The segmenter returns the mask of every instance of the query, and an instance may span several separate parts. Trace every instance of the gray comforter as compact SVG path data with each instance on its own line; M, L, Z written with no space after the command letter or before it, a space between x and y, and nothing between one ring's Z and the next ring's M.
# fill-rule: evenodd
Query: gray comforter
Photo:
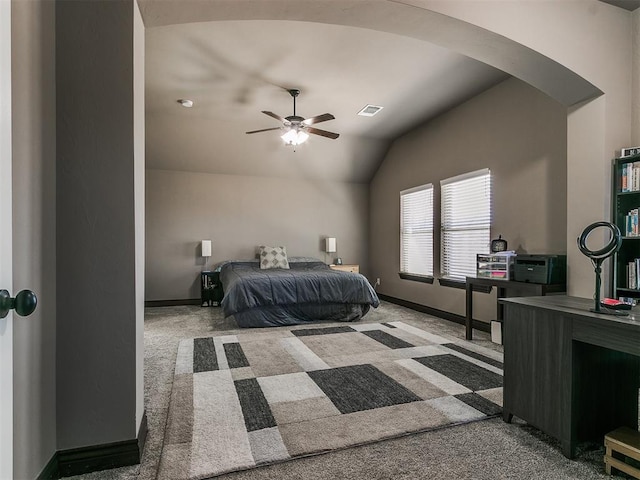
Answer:
M301 304L359 304L377 307L380 300L364 275L332 270L325 264L319 261L290 262L290 269L260 269L258 262L234 262L223 264L220 273L220 277L224 290L222 305L225 316L231 315L255 308Z

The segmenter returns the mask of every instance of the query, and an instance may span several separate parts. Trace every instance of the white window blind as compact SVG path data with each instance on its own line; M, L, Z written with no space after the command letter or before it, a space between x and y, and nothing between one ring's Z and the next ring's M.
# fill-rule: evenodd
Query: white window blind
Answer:
M428 184L400 192L401 214L401 226L400 271L404 273L427 276L433 276L433 184Z
M490 243L491 208L491 178L489 169L484 169L441 181L441 273L443 277L462 279L467 276L476 276L476 253L489 253Z

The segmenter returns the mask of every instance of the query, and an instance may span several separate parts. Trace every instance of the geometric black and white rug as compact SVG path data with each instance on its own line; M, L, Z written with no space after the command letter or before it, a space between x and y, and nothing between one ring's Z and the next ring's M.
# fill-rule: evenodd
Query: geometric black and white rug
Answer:
M502 354L462 340L452 340L402 322L357 324L334 327L303 327L252 330L241 334L183 340L179 346L159 474L158 479L202 479L229 472L446 426L489 418L500 414L502 402Z

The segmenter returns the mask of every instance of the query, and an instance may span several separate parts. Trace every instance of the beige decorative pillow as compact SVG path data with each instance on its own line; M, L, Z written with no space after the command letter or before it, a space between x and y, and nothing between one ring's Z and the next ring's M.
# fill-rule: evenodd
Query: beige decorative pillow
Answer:
M278 247L264 246L259 246L260 268L263 269L270 269L275 268L290 269L286 251L286 247L282 246Z

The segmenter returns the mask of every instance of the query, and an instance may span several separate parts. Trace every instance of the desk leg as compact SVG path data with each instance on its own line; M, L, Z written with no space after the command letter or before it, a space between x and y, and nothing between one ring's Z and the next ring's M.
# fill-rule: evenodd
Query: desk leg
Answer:
M465 286L466 294L466 309L465 328L466 340L472 340L473 332L472 324L473 318L473 294L472 284L467 281Z
M502 304L498 301L497 304L497 321L502 322L504 317L504 305ZM498 287L497 292L497 301L498 299L506 297L506 289L503 287Z

